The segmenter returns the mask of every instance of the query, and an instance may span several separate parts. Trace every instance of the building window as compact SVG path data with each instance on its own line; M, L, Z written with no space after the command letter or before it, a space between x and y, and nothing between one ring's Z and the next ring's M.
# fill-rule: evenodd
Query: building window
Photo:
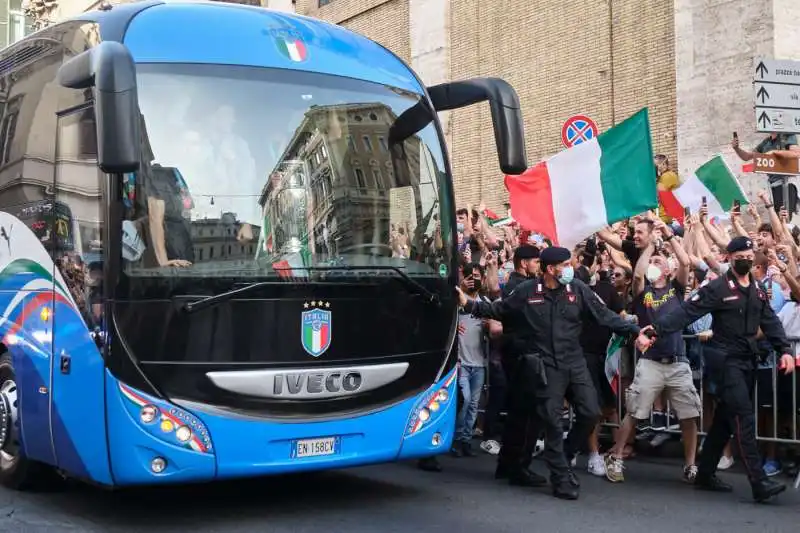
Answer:
M366 188L365 176L364 175L363 171L357 168L353 170L355 174L357 187L362 188Z
M7 7L9 8L8 15L7 43L10 45L24 38L26 34L30 33L30 26L26 22L26 18L22 11L22 0L10 0Z
M318 4L320 8L331 3L334 0L319 0Z
M372 145L369 136L364 135L363 138L364 145L367 152L372 152Z
M212 245L209 249L209 259L210 259L214 257L214 248Z
M383 183L381 171L378 169L374 169L372 172L376 187L382 189L383 187Z
M379 144L381 152L388 153L388 146L384 137L378 137Z
M352 135L348 135L347 137L348 149L353 151L357 153L358 151L356 146Z

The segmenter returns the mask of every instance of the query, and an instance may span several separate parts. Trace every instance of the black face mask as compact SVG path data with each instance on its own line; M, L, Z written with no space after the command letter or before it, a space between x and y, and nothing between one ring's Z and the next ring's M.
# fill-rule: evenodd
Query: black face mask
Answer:
M747 259L736 259L733 263L733 270L738 274L743 276L750 272L752 268L753 264L753 260Z

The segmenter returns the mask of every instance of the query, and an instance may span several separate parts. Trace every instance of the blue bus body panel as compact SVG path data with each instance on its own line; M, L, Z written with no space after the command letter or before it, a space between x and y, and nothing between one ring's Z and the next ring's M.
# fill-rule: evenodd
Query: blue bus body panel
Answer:
M290 69L349 77L392 86L418 93L423 90L413 73L395 56L379 45L359 35L325 22L309 18L240 5L188 4L162 4L145 9L133 18L124 37L124 43L130 50L136 62L149 63L204 63ZM299 39L306 53L300 62L289 58L281 49L282 43Z
M120 485L192 482L335 468L340 468L426 456L445 452L451 445L456 409L455 369L443 379L422 394L379 412L333 421L301 423L286 423L254 420L188 409L153 398L121 383L109 373L107 379L108 430L114 479ZM311 438L338 437L336 455L302 458L293 457L293 441ZM166 432L159 428L166 418L178 425L189 425L201 438L196 446L180 445L171 426ZM415 415L421 407L429 407L432 399L443 386L447 389L449 397L423 425ZM163 416L153 422L145 423L139 417L142 407L152 405L158 407ZM168 466L163 473L154 474L149 467L155 457L165 458ZM439 431L441 438L436 445L432 444L433 435Z
M104 366L102 358L82 319L59 278L54 280L52 262L48 265L42 250L35 256L42 262L20 257L7 264L0 273L0 305L6 317L0 324L0 333L12 357L18 390L19 416L22 446L26 457L61 468L73 476L104 484L111 484L107 451L102 379ZM28 251L39 245L32 232L19 230L16 234L19 250ZM73 363L68 374L54 373L51 383L51 367L63 355L68 355ZM0 217L10 217L4 213Z

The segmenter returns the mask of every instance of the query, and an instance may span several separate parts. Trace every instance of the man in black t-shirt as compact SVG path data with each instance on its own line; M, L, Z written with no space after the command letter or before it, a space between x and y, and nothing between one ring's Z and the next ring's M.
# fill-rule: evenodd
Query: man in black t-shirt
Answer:
M662 336L646 351L639 354L633 382L626 394L627 414L617 437L615 445L606 457L606 475L611 482L624 481L622 456L625 444L638 421L649 419L654 402L665 392L680 422L683 437L685 461L683 476L686 481L693 482L697 474L695 459L697 443L697 419L700 415L701 401L694 385L681 331ZM680 307L688 280L690 260L681 244L675 239L668 226L659 220L653 224L664 237L665 246L674 252L679 263L677 271L673 274L667 259L652 243L644 249L637 263L634 275L634 312L642 329L651 324L658 317Z

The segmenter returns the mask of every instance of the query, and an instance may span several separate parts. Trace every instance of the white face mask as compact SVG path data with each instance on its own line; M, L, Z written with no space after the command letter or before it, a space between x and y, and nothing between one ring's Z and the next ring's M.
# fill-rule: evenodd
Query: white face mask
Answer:
M708 285L709 283L709 279L704 279L704 281L700 283L700 287L704 287Z
M662 272L660 268L654 264L650 264L648 267L645 275L647 280L652 283L656 281L662 276Z

